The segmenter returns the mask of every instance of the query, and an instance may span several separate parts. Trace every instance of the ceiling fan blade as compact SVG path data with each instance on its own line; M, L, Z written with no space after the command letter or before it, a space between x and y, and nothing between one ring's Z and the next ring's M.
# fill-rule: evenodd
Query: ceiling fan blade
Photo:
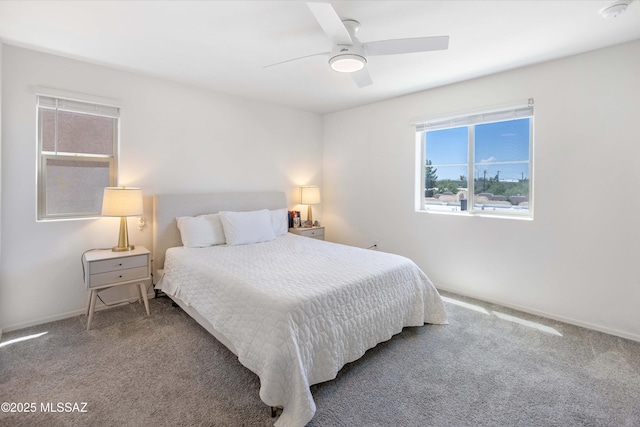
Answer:
M449 36L435 36L433 37L426 37L386 40L364 43L363 45L369 55L386 55L410 53L440 50L444 50L448 49L449 40Z
M351 73L352 78L359 88L365 87L370 85L372 84L372 80L367 68L368 67L366 67L362 69L362 70Z
M325 33L334 45L341 44L352 45L353 43L352 38L334 9L331 4L327 3L313 2L307 2L307 5Z
M320 52L322 53L317 53L300 57L295 58L282 61L263 66L263 68L267 68L299 60L311 57L324 55L328 55L331 53L329 52Z

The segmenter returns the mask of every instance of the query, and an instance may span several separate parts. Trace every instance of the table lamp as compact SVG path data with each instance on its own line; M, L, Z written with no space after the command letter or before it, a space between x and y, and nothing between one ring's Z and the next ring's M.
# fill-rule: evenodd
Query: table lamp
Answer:
M143 214L143 207L142 192L140 188L124 187L106 187L104 191L102 209L102 216L117 217L121 217L118 243L119 244L111 249L115 252L129 251L136 247L129 244L127 222L126 216L139 216Z
M321 203L320 192L319 187L315 186L302 186L301 189L301 200L299 204L308 205L307 220L313 224L312 215L312 205Z

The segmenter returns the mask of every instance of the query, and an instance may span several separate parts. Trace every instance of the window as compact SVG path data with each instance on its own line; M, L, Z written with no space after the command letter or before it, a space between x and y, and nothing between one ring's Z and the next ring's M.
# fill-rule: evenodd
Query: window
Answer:
M37 95L38 181L38 220L93 217L101 214L103 188L116 185L117 177L116 173L119 123L119 108L47 96Z
M418 170L420 175L418 188L417 209L427 211L460 212L491 214L502 214L532 217L532 181L533 99L521 105L470 114L425 120L416 123L416 141L419 146Z

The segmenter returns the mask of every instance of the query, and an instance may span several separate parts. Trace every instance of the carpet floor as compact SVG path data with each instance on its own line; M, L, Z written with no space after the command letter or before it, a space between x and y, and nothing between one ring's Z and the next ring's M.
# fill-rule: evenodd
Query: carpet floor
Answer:
M368 351L361 359L345 366L334 380L311 387L318 410L308 427L343 426L640 426L640 343L573 326L444 292L450 325L405 328L402 333ZM259 399L259 378L240 364L235 356L165 297L150 301L152 315L146 316L142 305L135 303L96 312L91 331L86 331L86 316L80 316L3 334L0 346L0 426L271 426L274 421L267 406ZM44 333L38 337L21 341L13 340Z

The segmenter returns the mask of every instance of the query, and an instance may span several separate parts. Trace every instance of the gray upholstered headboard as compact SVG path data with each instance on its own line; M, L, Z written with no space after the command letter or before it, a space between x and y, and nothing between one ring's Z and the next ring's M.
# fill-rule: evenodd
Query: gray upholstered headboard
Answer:
M285 192L232 192L230 193L191 194L170 194L154 196L153 211L153 249L154 271L164 267L165 252L169 247L182 246L182 242L176 221L176 217L185 216L194 216L204 214L215 213L221 211L247 211L263 209L273 209L288 208Z

